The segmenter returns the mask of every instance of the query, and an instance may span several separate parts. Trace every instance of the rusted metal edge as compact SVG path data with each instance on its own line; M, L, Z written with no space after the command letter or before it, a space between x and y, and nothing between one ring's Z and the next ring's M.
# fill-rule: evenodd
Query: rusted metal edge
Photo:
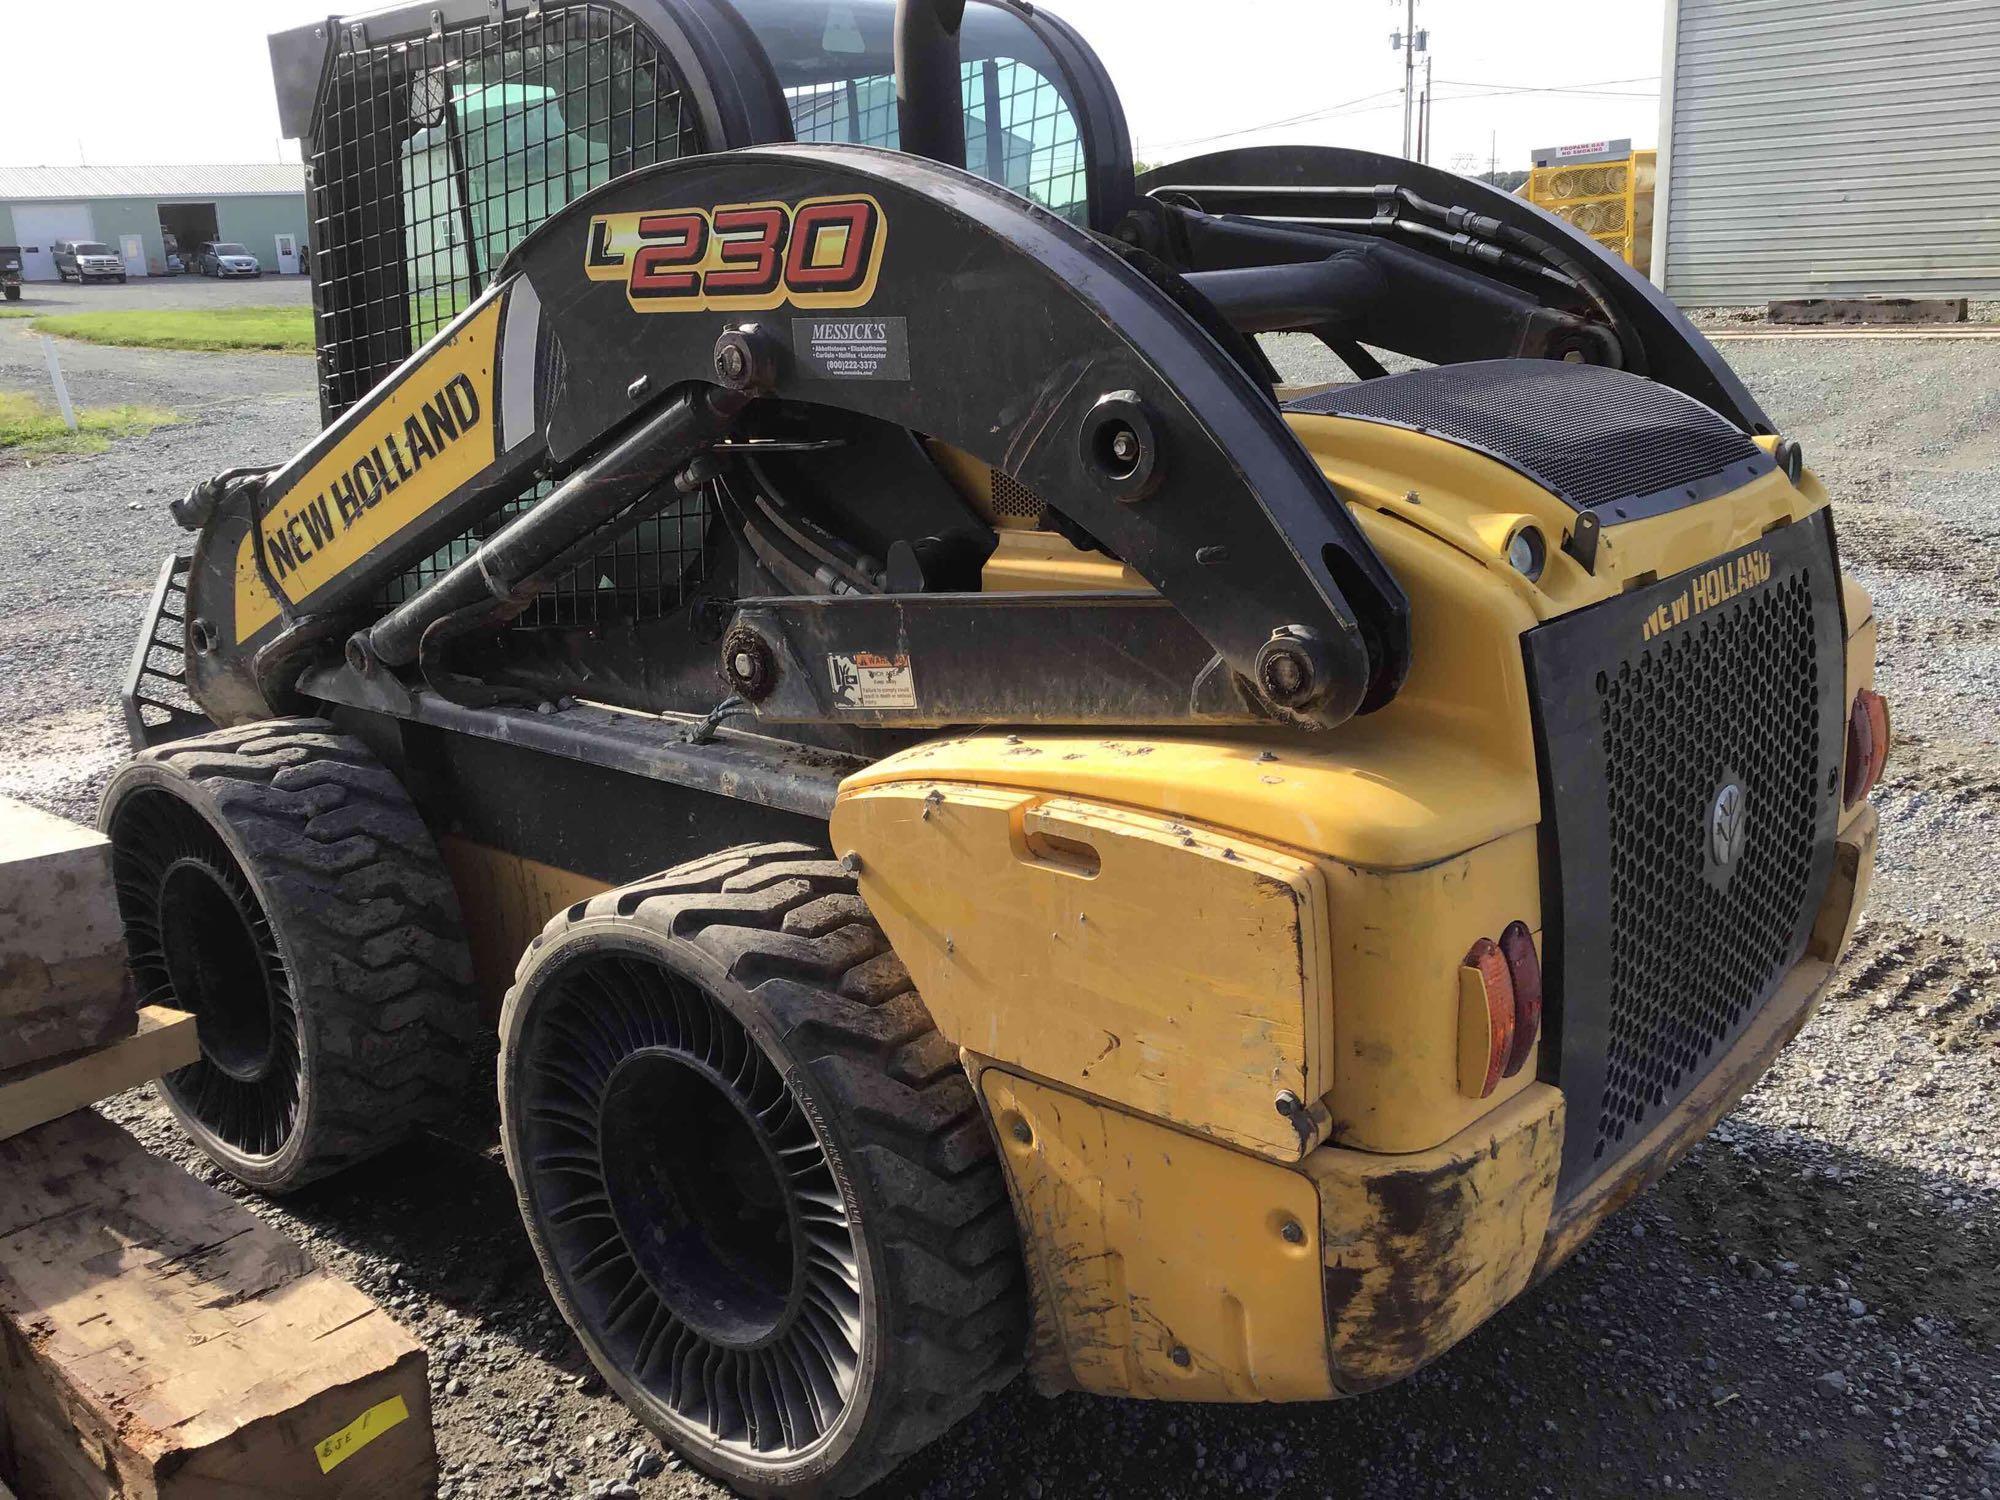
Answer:
M298 686L309 697L562 757L822 820L830 816L841 780L869 764L863 758L724 729L704 730L700 717L679 715L640 715L579 703L548 714L517 707L470 707L448 701L429 691L385 693L344 667L307 673ZM689 738L698 730L713 736L703 744Z

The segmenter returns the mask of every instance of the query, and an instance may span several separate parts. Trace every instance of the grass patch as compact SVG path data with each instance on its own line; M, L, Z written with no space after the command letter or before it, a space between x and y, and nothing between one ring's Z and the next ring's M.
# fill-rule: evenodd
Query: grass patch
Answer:
M107 407L85 407L76 411L80 431L70 434L56 410L35 397L0 390L0 451L37 455L57 453L95 453L107 450L113 439L141 435L179 420L175 413L160 408L129 404Z
M199 351L269 351L303 354L313 353L312 310L308 307L249 306L195 310L141 310L40 316L34 324L37 331L93 343L157 349Z
M31 309L22 308L15 306L0 305L0 319L19 319L35 317L37 314Z

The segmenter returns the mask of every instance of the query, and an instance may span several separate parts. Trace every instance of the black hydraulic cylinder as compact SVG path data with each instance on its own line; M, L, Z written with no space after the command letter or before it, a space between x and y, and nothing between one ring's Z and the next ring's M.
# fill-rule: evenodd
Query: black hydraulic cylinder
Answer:
M1212 303L1226 321L1243 333L1283 331L1346 323L1364 318L1387 291L1388 281L1369 249L1346 250L1321 260L1290 264L1188 272L1185 280Z
M520 585L659 486L702 449L724 434L751 396L704 383L677 398L573 474L554 493L507 525L437 580L392 610L367 631L367 656L391 667L416 661L423 634L434 622L483 602L504 603Z
M898 0L895 22L894 55L900 150L962 168L966 162L959 34L964 14L964 0Z

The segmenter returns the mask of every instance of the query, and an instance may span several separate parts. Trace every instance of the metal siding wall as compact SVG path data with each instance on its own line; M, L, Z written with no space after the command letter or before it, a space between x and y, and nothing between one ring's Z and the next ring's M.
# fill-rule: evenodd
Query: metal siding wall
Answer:
M1686 304L1757 302L1778 295L2000 293L2000 0L1667 0L1678 7L1665 276L1668 295Z
M89 199L96 234L116 252L121 252L121 237L126 234L138 234L142 240L150 274L162 274L164 270L164 249L159 225L156 199Z
M292 234L301 245L309 243L309 216L304 195L228 197L216 199L219 235L224 240L240 242L260 261L267 275L277 271L276 234Z

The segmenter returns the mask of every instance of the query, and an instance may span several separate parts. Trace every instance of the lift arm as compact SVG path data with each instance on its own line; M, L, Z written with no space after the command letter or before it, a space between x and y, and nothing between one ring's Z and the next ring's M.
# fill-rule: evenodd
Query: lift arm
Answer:
M688 159L629 174L572 203L516 248L484 298L297 458L270 476L236 481L211 499L191 590L216 646L193 670L203 680L230 679L245 702L282 692L310 656L352 639L357 670L393 669L428 625L489 598L500 603L600 527L617 527L742 414L769 403L855 414L953 445L1042 495L1065 522L1147 578L1235 690L1233 718L1260 715L1324 728L1392 695L1408 664L1404 597L1264 391L1169 295L1094 238L1005 190L933 161L850 146L785 146ZM767 640L778 675L825 676L830 661L800 658L797 640L832 657L865 652L906 617L907 598L843 600L838 622L799 632L784 623L821 600L746 600L737 624ZM381 622L386 582L542 476L577 476L540 507L554 515L510 524ZM1065 673L1060 611L1040 632L1045 674ZM952 619L1004 618L1006 596L967 596ZM794 693L772 695L772 713L831 713ZM1071 695L1080 722L1099 719L1082 705L1117 700L1094 690ZM981 718L978 692L954 692L952 713ZM661 420L672 402L704 414L699 422ZM1080 595L1076 612L1111 606Z

